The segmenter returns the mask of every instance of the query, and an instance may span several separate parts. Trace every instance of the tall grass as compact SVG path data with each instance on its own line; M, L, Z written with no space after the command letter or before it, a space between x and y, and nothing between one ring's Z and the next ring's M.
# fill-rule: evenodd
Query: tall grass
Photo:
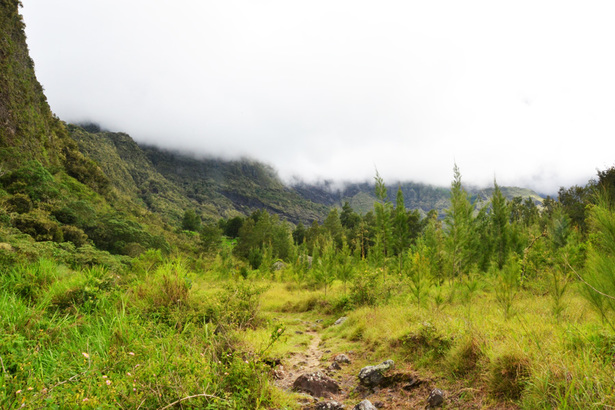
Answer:
M269 407L275 396L264 375L266 371L258 360L247 361L237 342L240 328L258 325L258 296L262 292L248 283L223 287L214 293L201 291L204 285L177 260L153 265L148 263L132 276L124 272L114 272L98 267L74 271L47 259L30 264L18 265L0 280L0 408L36 407L159 408L175 403L198 408L248 408ZM225 329L223 333L216 332L222 323ZM127 282L124 276L133 278Z

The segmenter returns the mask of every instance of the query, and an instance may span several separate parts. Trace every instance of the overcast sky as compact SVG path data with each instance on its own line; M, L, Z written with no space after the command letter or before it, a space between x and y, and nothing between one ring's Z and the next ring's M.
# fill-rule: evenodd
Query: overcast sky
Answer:
M373 180L375 166L387 182L400 179L449 186L456 161L465 183L480 184L522 185L550 194L563 185L585 184L597 171L615 165L615 3L611 1L487 1L231 0L22 0L30 53L53 111L65 121L93 120L112 130L126 132L139 142L229 158L247 156L272 164L287 181L294 176L313 181L318 179Z

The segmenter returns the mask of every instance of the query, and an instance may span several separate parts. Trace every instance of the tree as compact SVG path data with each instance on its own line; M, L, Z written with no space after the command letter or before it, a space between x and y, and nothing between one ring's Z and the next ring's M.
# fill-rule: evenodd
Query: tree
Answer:
M205 253L212 254L216 252L220 249L222 242L222 231L217 224L210 223L205 225L201 228L200 235L200 244L201 248Z
M244 218L239 216L231 218L224 222L223 226L221 226L224 235L230 238L237 238L239 235L239 231L244 223Z
M336 264L337 272L337 278L342 281L344 290L344 294L346 294L347 288L347 282L351 280L354 273L352 261L352 256L351 251L347 243L344 243L342 248L337 254L337 260Z
M454 178L451 184L451 207L446 211L445 222L447 230L446 244L448 256L448 267L450 278L457 277L468 272L472 261L472 252L473 208L471 204L467 193L461 183L461 175L459 169L455 163L454 168Z
M396 200L396 207L394 212L393 227L393 248L395 253L399 259L399 271L403 270L403 263L404 255L410 244L409 218L406 212L403 193L400 185L398 188Z
M591 195L589 187L583 187L576 185L567 189L561 188L558 192L558 200L563 210L569 217L573 225L577 226L583 232L587 232L586 217L586 210L590 200L590 195Z
M603 319L611 328L615 329L615 327L609 318L609 314L615 311L615 214L609 193L603 192L598 194L596 204L590 207L589 216L589 225L592 233L587 252L587 258L585 268L585 278L581 278L586 285L584 294L588 300L601 315Z
M374 211L376 218L376 222L377 228L375 245L376 249L376 260L378 260L382 267L383 271L383 276L386 276L386 260L387 256L391 250L392 237L391 220L392 206L387 197L387 189L382 178L376 170L375 182L375 193L377 200L374 204Z
M184 211L184 214L182 220L182 229L190 231L199 232L201 225L201 219L192 208Z
M506 199L502 193L497 183L494 180L494 189L491 201L491 216L492 238L492 242L494 246L494 257L499 269L502 269L508 256L509 250L509 237L510 233L509 218L509 212L507 206Z
M362 222L361 216L356 213L352 208L348 202L346 201L343 206L340 216L340 221L344 229L344 233L348 244L353 251L357 248L361 246L360 241L360 226Z
M337 208L332 208L329 213L325 220L323 225L329 236L332 240L334 244L336 249L341 249L344 241L343 227L340 220Z
M304 243L307 231L303 223L299 222L296 227L293 231L292 234L294 242L296 245L300 245Z

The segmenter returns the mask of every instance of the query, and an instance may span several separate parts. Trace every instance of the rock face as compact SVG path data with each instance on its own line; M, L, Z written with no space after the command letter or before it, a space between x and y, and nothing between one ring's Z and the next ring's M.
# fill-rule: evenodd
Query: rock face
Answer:
M303 374L296 379L293 384L293 389L296 390L305 392L315 397L328 397L338 392L340 388L338 383L318 370L317 372Z
M368 366L361 369L358 376L360 382L363 386L372 388L377 386L381 383L384 378L384 374L385 372L394 368L394 363L392 360L388 360L378 365L372 366Z
M363 400L363 401L356 405L353 409L354 410L377 410L377 408L368 400Z
M435 388L431 392L427 399L428 408L433 408L438 407L442 405L444 401L444 397L443 393L440 389Z

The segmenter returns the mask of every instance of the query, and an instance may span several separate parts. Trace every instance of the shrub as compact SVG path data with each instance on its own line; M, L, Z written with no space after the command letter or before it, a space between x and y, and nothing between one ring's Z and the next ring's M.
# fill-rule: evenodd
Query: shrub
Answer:
M31 211L33 207L32 201L31 201L29 196L21 193L17 193L7 200L8 212L15 212L21 214L27 213Z
M491 364L488 383L491 394L497 398L504 399L518 400L521 396L528 380L531 374L529 360L522 352L508 352L496 358Z
M454 374L462 376L466 376L476 370L478 363L484 356L481 343L477 338L472 335L468 335L455 346L451 351L448 359L449 361L449 366Z
M19 193L27 194L34 202L45 202L57 197L59 193L53 177L45 167L39 161L30 161L25 165L2 176L0 181L7 191L14 194Z
M88 237L86 233L82 230L74 226L68 225L63 225L61 229L64 241L72 242L76 247L80 247L86 244Z
M50 219L46 213L37 209L29 213L16 216L13 220L14 226L22 232L29 235L37 241L46 241L63 242L63 233L58 223Z
M266 287L258 286L246 281L240 281L234 284L227 284L222 292L218 297L216 306L217 310L216 318L219 326L223 328L230 327L241 329L254 328L258 323L258 317L260 302L260 296L266 289Z

